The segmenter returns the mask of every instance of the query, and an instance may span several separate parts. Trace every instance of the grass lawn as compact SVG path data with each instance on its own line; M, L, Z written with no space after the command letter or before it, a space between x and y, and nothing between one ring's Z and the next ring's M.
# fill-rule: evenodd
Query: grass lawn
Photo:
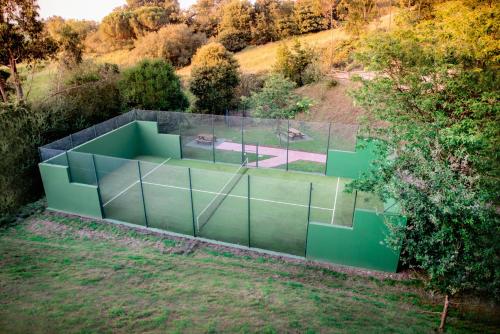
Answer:
M181 251L187 247L183 241L167 239L157 235L146 235L133 230L109 224L44 213L29 218L16 226L0 230L0 332L5 333L166 333L430 333L438 324L441 299L434 300L413 280L400 281L350 270L318 268L299 262L292 263L277 259L200 244L187 254ZM453 308L449 320L449 333L495 333L498 325L490 314L459 311Z

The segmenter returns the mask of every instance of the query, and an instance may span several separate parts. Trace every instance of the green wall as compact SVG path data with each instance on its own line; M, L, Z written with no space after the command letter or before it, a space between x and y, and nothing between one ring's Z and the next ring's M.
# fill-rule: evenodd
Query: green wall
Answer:
M157 122L141 121L135 121L81 145L73 149L74 152L79 152L96 154L127 159L132 159L141 155L148 155L162 157L169 157L177 159L181 159L180 137L177 135L157 133Z
M93 217L102 218L99 196L97 186L78 183L70 183L68 171L68 167L41 163L39 167L49 207L51 209Z
M400 251L395 251L382 243L389 231L384 222L384 215L375 212L362 210L356 210L353 227L351 228L327 224L315 223L310 223L307 244L307 258L320 261L325 261L350 266L368 268L381 271L396 272L399 260ZM401 216L399 223L404 224L405 220Z
M96 138L73 149L73 151L103 155L122 158L131 159L140 154L140 142L138 136L138 130L136 122L132 122L101 136Z
M138 130L138 137L140 142L139 149L140 155L147 155L163 157L170 157L176 159L181 159L181 154L180 139L179 135L163 134L158 133L156 122L140 121L136 121Z
M327 165L327 169L326 174L329 176L341 177L345 178L356 179L360 177L361 173L369 170L371 162L376 158L375 149L375 142L372 140L362 139L358 139L358 147L355 152L332 150L328 150Z

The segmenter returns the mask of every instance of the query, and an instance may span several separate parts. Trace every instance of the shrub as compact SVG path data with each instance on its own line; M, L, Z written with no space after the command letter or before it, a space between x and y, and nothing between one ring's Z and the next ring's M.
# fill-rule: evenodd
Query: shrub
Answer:
M194 33L193 30L184 24L177 24L175 25L168 25L157 32L150 33L136 41L134 53L139 57L162 58L169 61L173 66L178 67L187 66L190 62L192 57L197 49L206 42L206 37L204 33Z
M232 52L236 52L241 50L248 46L248 34L242 31L231 28L220 31L217 37L217 41L221 43L226 49Z
M322 75L318 62L318 57L314 48L308 46L307 44L303 46L298 39L295 42L290 50L286 44L281 45L277 52L277 60L274 69L275 72L280 74L294 82L299 86L317 81Z
M296 87L295 83L278 74L271 75L265 82L262 91L252 93L249 98L244 98L243 101L245 105L253 110L253 115L258 117L269 118L293 118L297 113L304 112L308 112L310 107L312 106L312 101L295 94L294 89Z
M169 63L162 60L144 60L136 66L124 71L122 80L120 82L120 88L125 108L136 108L156 110L185 110L188 106L188 100L182 91L179 78L175 73L173 68Z
M90 62L85 62L76 68L70 71L63 72L60 81L54 83L50 93L51 95L48 99L44 100L34 107L47 113L56 114L64 121L59 124L56 132L59 134L76 131L114 116L120 113L121 109L120 93L118 88L119 72L117 65L107 64L97 65Z
M235 90L239 83L240 79L238 71L239 66L232 53L226 50L222 44L218 43L211 43L204 46L198 50L193 59L191 73L190 91L198 98L195 103L197 111L204 112L221 113L234 103Z

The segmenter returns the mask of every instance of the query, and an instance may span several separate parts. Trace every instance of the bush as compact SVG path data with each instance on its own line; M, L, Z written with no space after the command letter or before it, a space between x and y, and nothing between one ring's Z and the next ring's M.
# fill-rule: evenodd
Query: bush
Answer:
M299 87L305 84L308 84L316 81L322 77L322 72L318 63L318 57L315 50L307 45L302 45L299 40L296 40L292 48L290 50L286 44L281 45L277 52L277 60L274 67L274 71L296 83Z
M187 66L190 62L192 57L197 49L206 42L206 36L202 33L194 33L193 30L184 24L177 24L175 25L168 25L157 32L150 33L136 41L134 52L138 58L162 58L169 61L173 66L178 67Z
M236 52L241 50L248 46L248 33L243 32L235 29L230 28L221 31L217 37L217 41L221 43L226 49L232 52Z
M120 82L121 93L123 98L124 105L127 109L132 108L136 108L154 110L185 110L188 106L188 102L187 98L182 91L179 78L175 73L173 67L168 63L162 60L144 60L136 66L124 71L122 80Z
M56 119L49 114L38 110L32 110L28 105L0 104L0 147L0 167L2 171L0 175L0 225L7 223L14 218L13 214L24 204L39 198L42 193L41 183L37 166L38 160L38 146L44 143L44 135L52 125Z
M242 73L240 76L240 82L236 89L236 96L239 98L246 96L250 96L254 92L260 91L263 88L266 77L262 74L246 73Z
M253 115L258 117L269 118L293 118L297 113L304 112L308 112L310 107L312 106L312 102L310 99L301 97L294 93L295 83L280 75L275 74L271 75L265 82L262 91L252 93L249 98L244 98L243 102L245 105L253 110Z
M90 62L85 62L73 70L63 72L61 82L55 82L51 91L51 97L43 101L34 107L47 113L56 114L64 121L59 124L57 130L53 130L60 134L76 131L114 116L121 112L121 105L120 92L118 87L119 71L117 65L107 64L97 65Z
M234 104L235 90L241 80L238 71L238 64L232 53L226 50L222 44L218 43L210 43L199 49L193 59L191 73L190 91L198 98L195 103L196 109L201 112L210 112L218 114L222 113L229 107Z

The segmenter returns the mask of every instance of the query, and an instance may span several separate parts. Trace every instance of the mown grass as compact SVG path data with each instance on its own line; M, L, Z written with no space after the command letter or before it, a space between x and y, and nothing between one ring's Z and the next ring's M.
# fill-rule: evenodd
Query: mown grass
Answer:
M203 333L326 333L330 332L397 333L429 333L437 326L439 306L431 301L416 281L397 281L344 273L281 260L202 246L189 255L178 255L170 252L170 248L180 246L183 242L165 239L112 225L44 213L16 226L0 231L0 333L89 333L134 332ZM495 323L487 321L477 314L464 314L453 311L449 323L449 333L495 332Z

